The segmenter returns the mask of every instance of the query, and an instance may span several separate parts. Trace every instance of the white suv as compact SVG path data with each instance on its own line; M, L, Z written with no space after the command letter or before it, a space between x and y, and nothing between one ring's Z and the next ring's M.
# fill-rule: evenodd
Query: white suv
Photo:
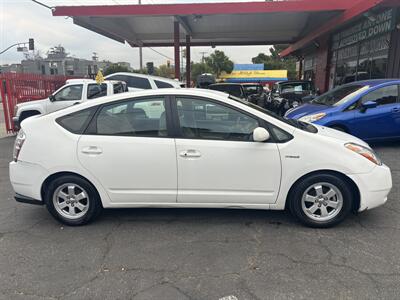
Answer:
M184 88L185 84L176 80L167 78L149 75L136 73L122 72L111 74L104 78L108 80L113 80L124 81L127 85L130 91L142 90L147 89L152 89L175 88Z

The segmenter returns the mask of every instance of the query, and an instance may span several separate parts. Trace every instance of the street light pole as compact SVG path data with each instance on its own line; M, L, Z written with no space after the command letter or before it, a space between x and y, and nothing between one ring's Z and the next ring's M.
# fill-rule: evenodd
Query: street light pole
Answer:
M140 45L139 50L139 54L140 66L140 70L144 69L143 68L143 55L142 48ZM138 4L141 5L141 0L138 0Z

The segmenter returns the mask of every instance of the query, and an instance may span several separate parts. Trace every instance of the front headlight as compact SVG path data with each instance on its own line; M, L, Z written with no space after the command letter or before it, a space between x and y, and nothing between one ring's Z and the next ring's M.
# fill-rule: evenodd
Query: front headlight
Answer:
M378 165L382 165L382 163L380 159L375 153L373 150L357 144L353 143L346 143L344 146L348 149L366 158L372 162Z
M303 116L303 117L299 119L299 121L311 123L319 120L325 117L326 115L326 113L318 113L316 114L309 115Z

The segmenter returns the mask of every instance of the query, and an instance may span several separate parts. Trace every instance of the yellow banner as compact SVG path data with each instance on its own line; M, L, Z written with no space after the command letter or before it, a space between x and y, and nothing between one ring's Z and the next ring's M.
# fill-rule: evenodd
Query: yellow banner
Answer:
M232 78L287 78L287 70L240 70L236 71L233 71L229 74L225 74L220 76L220 77L225 79Z

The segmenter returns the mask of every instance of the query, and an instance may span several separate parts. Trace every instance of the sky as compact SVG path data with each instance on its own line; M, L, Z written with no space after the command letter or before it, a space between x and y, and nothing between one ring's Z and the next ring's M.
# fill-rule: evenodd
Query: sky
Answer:
M133 68L139 68L139 58L138 49L117 42L73 24L71 18L61 17L53 17L50 10L35 3L30 0L0 0L0 51L15 43L28 41L29 38L34 38L36 47L44 56L50 47L61 44L71 56L88 59L92 58L92 53L96 52L100 60L109 60L114 62L123 61L129 62ZM236 63L251 63L251 58L262 52L268 52L268 46L237 46L233 47L216 47L217 50L222 50ZM138 0L38 0L49 6L72 5L89 5L136 4ZM20 62L24 58L22 53L18 52L14 48L0 55L0 65ZM151 61L157 65L166 64L167 59L147 48L143 48L143 55L144 64ZM188 0L142 0L142 4L151 4L203 2L227 2L227 0L192 1ZM203 52L210 54L215 50L210 47L192 47L192 61L200 61ZM155 48L168 57L173 57L173 48ZM228 2L247 2L243 1L231 0Z

